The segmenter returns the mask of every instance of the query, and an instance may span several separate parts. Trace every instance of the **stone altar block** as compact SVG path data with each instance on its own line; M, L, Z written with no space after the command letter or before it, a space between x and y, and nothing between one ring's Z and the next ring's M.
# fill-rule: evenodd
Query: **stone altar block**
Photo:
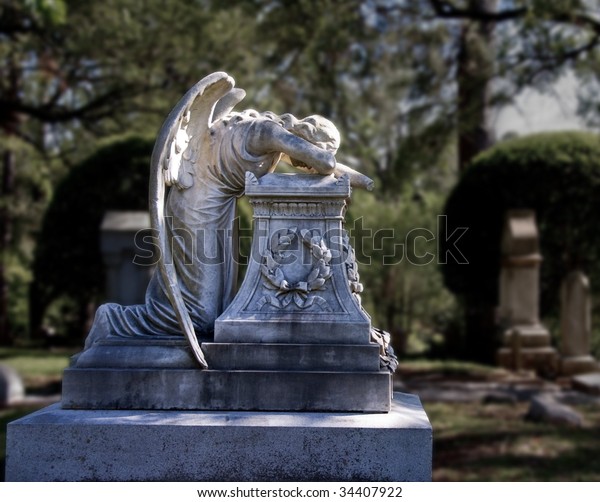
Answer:
M342 225L347 199L351 196L349 179L308 175L273 174L258 179L251 174L247 175L246 194L254 210L254 231L251 258L244 282L234 300L215 323L215 342L241 342L370 344L370 320L351 289L353 281L348 272L357 268Z

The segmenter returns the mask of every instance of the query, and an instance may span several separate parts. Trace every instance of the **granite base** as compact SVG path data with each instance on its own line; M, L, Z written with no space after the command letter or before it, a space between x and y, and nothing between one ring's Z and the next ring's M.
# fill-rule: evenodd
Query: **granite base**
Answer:
M67 410L54 405L10 423L7 428L6 481L361 481L430 481L432 470L432 428L418 397L410 394L395 393L390 414L346 413L230 412L90 410Z
M389 371L380 369L379 345L372 343L361 345L302 344L238 344L202 343L210 370L200 371L185 340L151 340L107 339L95 344L89 349L74 357L71 366L64 371L62 403L64 408L81 409L127 409L233 411L312 411L389 412L392 396L392 378Z
M600 371L600 365L596 359L590 355L585 356L579 356L563 357L561 360L561 375L568 376L586 374Z
M326 372L227 370L127 369L67 368L63 373L62 408L80 409L165 410L250 411L308 411L389 412L392 396L392 375L387 371L353 373L347 372Z

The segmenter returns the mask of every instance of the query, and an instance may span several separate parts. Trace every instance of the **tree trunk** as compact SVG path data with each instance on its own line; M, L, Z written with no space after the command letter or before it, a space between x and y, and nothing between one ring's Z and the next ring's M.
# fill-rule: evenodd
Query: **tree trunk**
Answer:
M492 134L489 127L488 114L490 87L494 64L492 53L494 23L469 20L463 23L459 44L457 79L458 92L457 101L458 155L459 171L463 172L473 158L482 151L489 147L492 142ZM496 10L497 0L470 0L471 9L491 11Z
M458 94L457 111L458 139L458 166L462 174L474 157L489 147L494 141L488 118L489 110L491 80L494 74L493 43L494 23L472 20L464 21L461 34L457 73ZM486 305L473 298L467 298L465 313L465 356L471 360L487 363L493 363L496 340L496 332L494 306ZM496 11L498 0L470 0L469 7L474 10Z
M9 203L10 198L13 194L14 188L15 161L14 154L10 149L6 149L3 156L2 177L0 189L0 289L0 346L7 346L12 344L12 336L10 325L8 302L9 298L6 264L12 238L12 224Z
M13 218L11 202L15 195L16 154L7 140L2 160L2 174L0 182L0 345L6 346L12 344L13 340L9 316L9 287L7 275L7 260L12 245L13 235ZM18 65L11 54L8 61L7 76L8 89L4 93L9 100L14 100L18 98L21 80ZM21 118L16 112L10 112L5 115L1 127L7 139L16 137L21 123Z

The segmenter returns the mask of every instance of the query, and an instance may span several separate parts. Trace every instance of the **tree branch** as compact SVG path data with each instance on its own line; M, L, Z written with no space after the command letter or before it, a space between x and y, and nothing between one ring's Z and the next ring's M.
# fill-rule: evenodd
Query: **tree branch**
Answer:
M436 15L441 18L470 19L485 22L500 22L520 18L532 10L530 7L521 7L497 11L488 11L477 8L458 8L451 0L429 0L430 3ZM552 12L548 18L549 21L579 25L586 25L596 33L600 33L600 19L597 19L583 12L576 13L558 12Z
M0 10L0 34L12 39L14 39L16 35L24 33L33 33L39 35L43 33L38 23L32 17L24 15L24 13L17 9L7 6L3 6Z
M592 17L584 13L580 13L570 14L563 13L561 14L556 14L551 17L551 20L560 23L574 24L579 26L586 25L597 34L600 35L600 20Z
M129 94L125 89L113 89L78 107L70 108L59 106L54 106L52 102L37 106L26 103L20 100L13 100L0 97L0 108L9 113L23 114L47 123L63 123L71 120L78 119L84 120L93 116L94 120L100 117L107 116L113 113L113 108L122 102Z
M497 12L491 11L487 11L475 8L457 8L451 1L443 0L429 0L437 16L444 18L465 19L471 19L486 22L501 22L511 20L522 17L530 10L526 7L502 10Z

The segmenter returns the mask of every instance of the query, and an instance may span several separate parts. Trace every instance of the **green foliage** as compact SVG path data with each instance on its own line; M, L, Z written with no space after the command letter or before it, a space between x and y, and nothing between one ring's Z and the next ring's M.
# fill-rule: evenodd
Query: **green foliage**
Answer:
M104 269L100 253L99 229L104 213L109 210L147 210L148 175L153 141L133 137L108 144L73 169L57 188L45 216L37 245L34 266L35 281L34 286L38 318L52 301L62 296L70 297L80 306L94 300L104 289Z
M248 101L252 107L270 109L302 116L319 113L333 120L341 131L343 139L339 155L341 161L381 180L381 191L392 192L403 183L408 175L429 170L431 165L429 153L436 153L447 145L452 123L438 110L431 111L439 102L440 79L436 72L447 74L445 62L440 56L439 46L448 30L439 25L431 27L420 22L419 15L399 6L383 7L359 0L340 2L335 0L311 1L232 0L228 2L213 2L216 12L238 6L253 29L245 32L249 37L248 43L261 58L258 72L245 74L235 71L239 85L248 90Z
M7 309L9 324L11 329L10 338L20 338L28 332L28 316L29 310L27 292L32 275L30 266L36 244L34 232L38 229L46 206L52 190L52 162L44 158L28 144L16 138L4 137L0 140L0 152L10 151L14 159L14 164L19 167L12 175L12 181L5 184L15 186L12 190L5 191L0 198L0 214L10 222L4 227L6 243L0 250L0 257L2 261L4 277L9 292L7 300Z
M65 22L66 18L67 10L65 2L62 0L25 0L24 5L30 10L34 17L40 19L44 22L54 25L57 25Z
M154 133L174 102L201 77L213 71L235 66L239 71L251 73L256 70L256 57L249 53L246 33L253 25L236 9L218 14L212 13L205 1L172 0L167 9L162 1L109 0L82 2L78 0L5 0L0 7L0 63L0 84L3 112L0 126L10 126L10 133L24 138L42 151L72 159L90 154L90 138L122 133L133 126L138 134Z
M14 347L8 348L4 347L0 349L0 363L5 364L15 369L22 379L28 392L35 388L43 387L57 381L61 380L63 370L69 365L69 359L73 352L71 348L46 350L48 349L21 347Z
M535 209L539 229L541 252L544 258L541 273L541 301L542 315L557 315L561 280L569 271L579 267L590 276L592 287L600 283L600 235L597 230L597 220L600 213L600 139L596 134L579 132L552 132L509 140L500 144L477 157L450 195L445 206L449 235L459 226L469 229L456 245L468 261L467 265L451 260L442 267L445 284L456 294L466 299L468 303L495 306L498 300L498 283L501 253L501 235L504 216L507 210L524 208Z
M445 332L457 316L457 307L453 297L443 286L439 269L436 264L437 252L437 216L442 200L430 192L424 195L416 192L408 185L397 197L389 197L356 191L353 195L353 201L346 219L346 228L352 238L364 291L361 296L363 305L372 317L373 324L390 332L395 349L402 354L421 354L432 350L443 341Z

